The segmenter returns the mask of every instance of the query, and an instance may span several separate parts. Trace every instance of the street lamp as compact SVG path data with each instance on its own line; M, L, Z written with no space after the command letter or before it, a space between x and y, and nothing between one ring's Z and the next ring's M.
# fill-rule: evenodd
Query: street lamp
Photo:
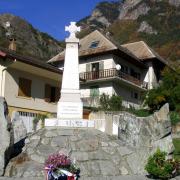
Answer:
M121 65L117 64L116 66L116 70L119 71L121 70Z

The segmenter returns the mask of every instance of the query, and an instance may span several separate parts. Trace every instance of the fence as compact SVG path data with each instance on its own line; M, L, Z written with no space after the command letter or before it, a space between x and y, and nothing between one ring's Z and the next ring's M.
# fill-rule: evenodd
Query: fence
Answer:
M37 117L38 114L37 113L27 112L18 111L19 115L23 122L27 130L27 133L33 132L34 130L33 124L33 120L36 116Z

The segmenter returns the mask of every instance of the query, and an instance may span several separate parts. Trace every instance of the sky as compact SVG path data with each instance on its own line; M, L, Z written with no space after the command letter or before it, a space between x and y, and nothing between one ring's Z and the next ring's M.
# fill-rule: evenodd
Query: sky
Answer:
M67 35L67 32L64 31L65 26L68 25L72 21L77 21L91 14L92 10L93 10L97 3L102 1L104 0L0 0L0 14L6 13L10 13L21 17L26 20L30 23L37 29L43 32L45 32L49 34L53 37L59 40L63 40Z

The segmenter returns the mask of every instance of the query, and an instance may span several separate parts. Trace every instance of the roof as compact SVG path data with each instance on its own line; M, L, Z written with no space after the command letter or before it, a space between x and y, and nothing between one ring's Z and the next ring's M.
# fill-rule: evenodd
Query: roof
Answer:
M116 54L119 53L126 58L133 59L134 63L136 63L144 67L145 65L134 55L127 49L123 47L120 46L107 37L97 30L95 30L80 40L79 53L79 57L93 56L96 55L103 54L111 52ZM65 60L64 59L65 53L65 51L63 51L48 61L48 63L52 63ZM96 48L91 48L92 43L96 43L94 42L98 42Z
M51 65L46 63L41 60L36 59L31 57L26 57L28 56L21 55L14 51L4 48L0 47L0 56L4 58L9 57L7 58L13 59L17 59L15 60L20 61L27 64L48 70L53 72L62 74L62 71L59 69Z
M117 48L111 41L106 38L97 30L94 31L86 36L80 40L79 47L79 57L89 55L112 50L117 49ZM63 51L48 61L48 63L60 61L64 61L65 51ZM98 44L96 48L90 48L92 42L98 42Z
M141 60L143 61L146 60L156 58L162 62L166 64L167 64L167 61L165 60L157 53L151 48L143 41L138 41L138 42L123 44L124 45L120 45L128 50Z
M79 56L80 58L84 57L93 56L110 53L117 55L120 55L126 59L127 59L135 64L136 64L142 67L146 67L146 65L144 64L134 55L127 49L117 44L97 30L95 30L80 40L79 52ZM48 61L48 63L53 63L57 62L64 61L65 53L65 51L63 51ZM95 43L98 42L96 47L94 48L91 47L92 43Z

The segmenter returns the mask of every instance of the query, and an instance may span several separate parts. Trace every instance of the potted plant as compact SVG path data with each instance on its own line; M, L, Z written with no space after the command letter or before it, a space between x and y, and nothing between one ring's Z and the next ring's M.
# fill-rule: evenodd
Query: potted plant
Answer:
M77 180L79 176L80 170L76 165L74 161L73 163L69 156L59 152L60 153L55 153L49 156L45 163L45 169L47 173L46 175L47 179L48 180Z

